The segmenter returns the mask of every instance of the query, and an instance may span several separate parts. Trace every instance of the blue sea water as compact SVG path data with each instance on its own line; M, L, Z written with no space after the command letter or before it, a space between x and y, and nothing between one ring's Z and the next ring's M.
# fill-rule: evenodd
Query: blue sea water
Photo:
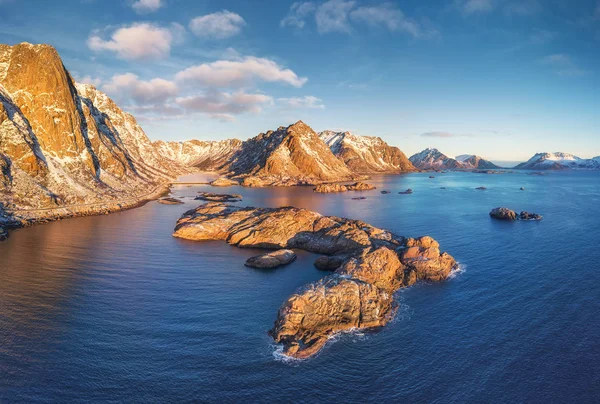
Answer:
M462 272L442 283L417 285L397 293L400 308L396 320L378 332L337 336L318 356L302 362L282 359L266 332L272 327L279 307L295 289L324 275L311 265L317 255L301 252L294 264L274 270L246 269L243 261L259 251L234 248L222 242L190 242L170 237L176 220L183 212L200 204L191 198L207 186L175 187L172 194L185 197L186 205L170 206L153 202L137 209L105 216L74 219L13 231L9 240L0 244L0 403L84 402L342 402L477 403L536 402L591 403L600 400L600 172L554 172L542 176L519 173L496 175L452 172L444 173L379 177L372 180L379 190L361 193L367 200L351 200L356 194L314 194L309 187L266 189L227 188L223 191L242 193L244 206L300 206L326 214L360 219L406 236L431 235L464 266ZM491 220L488 212L497 205L544 214L544 221L507 223ZM408 188L415 190L411 196L396 193ZM381 189L389 189L393 193L382 196Z

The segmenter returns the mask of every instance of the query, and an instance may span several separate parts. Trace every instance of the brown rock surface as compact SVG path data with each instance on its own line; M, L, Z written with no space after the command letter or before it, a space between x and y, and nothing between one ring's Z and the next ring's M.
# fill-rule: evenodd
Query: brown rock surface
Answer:
M175 205L184 204L184 202L176 198L173 198L169 197L167 198L162 198L157 201L158 203L162 204L171 205Z
M318 352L330 337L336 333L357 328L371 328L385 325L393 315L393 294L398 288L412 284L418 280L439 281L448 277L456 263L450 255L440 252L438 243L430 237L415 239L405 239L361 221L321 215L315 212L292 207L274 208L236 207L219 203L208 203L185 213L178 221L173 236L193 240L223 240L238 247L283 248L295 248L330 255L334 257L320 257L314 265L329 270L337 269L335 273L298 291L283 305L271 334L276 341L284 345L284 354L298 358L306 358Z
M242 195L238 194L221 194L206 192L199 192L198 196L193 199L200 200L216 202L238 202L242 200Z
M210 182L210 185L217 187L225 187L239 185L238 181L222 177Z
M291 263L296 259L296 254L291 250L284 249L276 251L249 258L246 262L245 265L249 267L260 268L274 268Z

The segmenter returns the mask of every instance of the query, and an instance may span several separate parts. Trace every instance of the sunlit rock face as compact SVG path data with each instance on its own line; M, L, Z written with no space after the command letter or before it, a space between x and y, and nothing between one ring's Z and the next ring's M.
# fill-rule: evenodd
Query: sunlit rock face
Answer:
M292 207L274 208L239 207L220 203L207 203L185 213L178 221L173 236L191 240L222 240L239 247L275 249L299 249L328 255L316 261L317 267L335 272L296 291L282 306L270 334L276 342L281 343L285 354L297 358L307 358L320 351L331 336L343 331L381 327L392 319L396 305L392 296L399 288L411 285L418 281L440 281L446 279L456 266L456 261L448 254L440 251L438 242L430 237L405 238L361 221L322 215L316 212Z
M319 134L320 138L329 146L332 153L347 165L349 169L358 174L396 173L413 171L416 169L404 153L397 147L389 145L379 137L361 136L355 135L349 132L344 132L324 131Z
M93 86L75 83L55 49L48 45L34 45L24 43L14 46L0 45L0 201L6 210L55 207L86 203L85 204L131 198L146 194L160 184L185 171L182 166L169 161L160 155L132 116L122 110L108 97Z
M229 167L230 176L242 178L242 185L249 186L286 186L304 184L317 184L325 182L344 181L351 180L358 177L347 166L334 155L322 139L305 123L299 121L287 127L281 127L275 131L270 131L261 134L244 142L239 151L235 153Z

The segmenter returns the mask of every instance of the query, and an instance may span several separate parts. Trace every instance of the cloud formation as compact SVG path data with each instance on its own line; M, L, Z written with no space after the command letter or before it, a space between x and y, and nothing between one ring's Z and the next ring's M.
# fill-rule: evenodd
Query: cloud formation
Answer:
M116 29L110 36L110 39L103 39L98 32L92 34L87 41L88 47L93 51L97 52L106 51L115 52L118 58L129 60L142 60L147 61L163 59L169 56L172 44L177 41L183 28L179 24L174 24L171 29L162 27L148 23L134 23L134 24Z
M222 120L230 121L234 120L236 115L248 112L253 113L260 113L263 107L273 103L272 97L258 93L252 94L239 91L235 93L221 92L215 90L211 90L203 94L193 96L177 98L176 101L177 105L191 112L199 112L207 114L212 118Z
M285 108L294 109L301 109L305 108L310 109L322 109L326 108L321 99L313 96L305 96L303 97L281 98L277 99L278 104Z
M189 25L190 29L196 36L204 38L223 39L232 37L240 33L243 27L246 24L243 18L238 14L225 10L223 11L197 17L192 20Z
M291 6L287 16L282 19L280 23L280 27L290 27L303 28L305 25L305 19L315 12L316 6L314 2L308 1L310 2L294 2Z
M473 137L473 135L471 134L459 134L448 132L440 131L436 131L438 132L430 132L424 133L420 135L421 137L438 138L447 138L466 137Z
M107 92L120 95L120 97L126 96L139 105L156 104L161 104L178 94L178 86L173 82L159 78L155 78L151 80L147 81L140 80L138 76L132 73L126 73L113 76L110 82L106 83L102 88Z
M512 16L528 16L536 14L542 11L543 7L538 0L454 0L454 6L466 16L491 13L492 12L498 10L502 11L505 15Z
M164 6L163 0L137 0L131 5L134 11L139 14L144 14L154 12Z
M291 70L282 67L273 61L264 58L250 57L246 57L239 60L230 61L224 60L193 66L177 73L176 78L177 81L209 87L223 88L230 87L239 87L253 84L257 80L261 80L267 82L279 82L288 84L297 87L301 87L307 82L307 78L301 78Z
M556 73L562 76L569 76L571 77L587 75L587 71L579 67L573 60L569 55L562 53L560 54L555 54L549 55L543 58L541 62L546 65L551 66L556 69Z
M352 32L353 24L363 24L372 28L383 27L393 32L403 32L415 37L431 36L437 32L424 30L421 24L406 17L404 13L393 2L386 2L378 4L361 5L357 0L329 0L321 3L311 2L299 2L293 3L287 15L280 22L280 27L294 27L300 29L304 28L308 19L313 15L318 32L322 34L338 32L348 34Z

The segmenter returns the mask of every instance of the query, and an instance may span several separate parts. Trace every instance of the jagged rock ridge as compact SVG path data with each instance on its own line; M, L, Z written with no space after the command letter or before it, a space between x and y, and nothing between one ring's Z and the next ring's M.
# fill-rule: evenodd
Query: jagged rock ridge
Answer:
M497 169L502 168L495 164L490 161L486 160L479 156L475 155L470 155L464 154L466 155L461 155L456 157L457 161L463 164L463 169Z
M415 168L402 151L398 148L389 145L379 137L359 136L346 132L323 131L319 135L330 148L333 154L341 160L354 172L360 174L392 173L407 172L414 171Z

